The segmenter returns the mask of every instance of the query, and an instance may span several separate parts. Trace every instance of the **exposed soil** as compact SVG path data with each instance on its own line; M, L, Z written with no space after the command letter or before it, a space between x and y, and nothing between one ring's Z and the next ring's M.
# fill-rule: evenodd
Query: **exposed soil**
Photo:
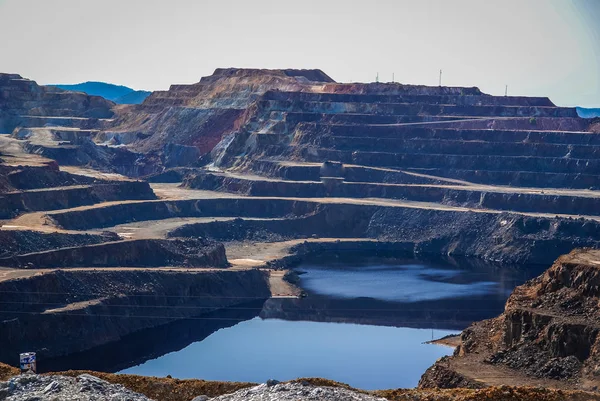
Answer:
M19 374L20 374L20 369L13 367L12 366L0 363L0 380L4 381L10 378Z
M459 346L452 357L442 359L426 372L420 382L420 387L462 387L466 382L482 385L498 385L502 383L513 383L519 385L532 385L556 388L579 388L596 390L600 383L597 376L598 366L596 347L599 339L597 279L600 256L597 250L576 250L562 257L544 274L516 288L507 302L505 312L497 318L473 324L462 333ZM463 377L463 381L456 383L454 377Z
M201 395L213 397L234 392L242 388L246 388L255 385L251 383L233 382L221 382L198 380L185 380L166 378L149 377L133 375L125 375L86 371L67 371L60 374L73 377L86 373L91 374L109 382L122 385L134 391L145 395L154 400L173 401L190 401L195 397Z

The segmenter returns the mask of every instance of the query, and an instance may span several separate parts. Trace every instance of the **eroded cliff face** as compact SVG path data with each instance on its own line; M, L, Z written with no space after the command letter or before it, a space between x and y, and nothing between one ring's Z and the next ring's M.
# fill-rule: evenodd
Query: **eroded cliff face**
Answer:
M508 300L503 314L494 319L475 323L461 334L460 343L453 357L439 361L425 373L420 383L420 387L454 387L452 377L461 377L472 385L494 383L488 376L490 370L503 371L504 380L531 380L534 385L538 379L551 386L596 389L600 382L600 251L588 249L579 249L561 257L542 275L516 288ZM477 372L479 366L481 378Z

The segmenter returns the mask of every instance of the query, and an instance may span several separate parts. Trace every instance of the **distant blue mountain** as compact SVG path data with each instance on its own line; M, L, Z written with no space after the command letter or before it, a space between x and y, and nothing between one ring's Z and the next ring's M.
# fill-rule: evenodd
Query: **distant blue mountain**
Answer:
M131 88L124 86L101 82L94 82L91 81L77 84L59 84L51 85L65 90L83 92L90 95L101 96L116 103L123 104L138 104L143 102L143 100L152 92L140 90L137 91Z
M576 107L578 115L583 118L589 118L600 117L600 108L590 108Z

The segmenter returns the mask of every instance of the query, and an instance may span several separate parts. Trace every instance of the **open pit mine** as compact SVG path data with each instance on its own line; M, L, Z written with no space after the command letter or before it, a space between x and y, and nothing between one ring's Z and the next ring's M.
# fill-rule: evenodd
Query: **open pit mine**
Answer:
M578 400L599 399L600 373L600 218L600 118L584 119L572 108L559 107L546 97L491 96L474 87L435 87L389 83L338 83L320 70L219 69L192 85L172 85L169 90L153 92L141 105L116 104L103 98L41 85L15 74L0 74L0 347L1 379L18 374L19 352L36 352L39 372L83 370L157 400L189 400L202 395L237 400L281 388L302 393L323 386L364 399L413 400L474 400L485 399ZM412 369L413 380L400 381L409 372L382 365L393 376L385 382L348 381L359 390L327 380L346 381L338 376L246 389L261 376L188 376L155 369L153 362L221 332L233 333L243 323L258 324L262 321L421 330L447 330L449 336L440 342L453 346ZM22 383L13 380L12 385L0 385L0 399ZM402 281L408 276L420 285L418 293L407 295L412 284ZM401 273L388 277L385 264L393 263ZM432 269L416 272L416 259ZM177 377L157 379L113 373ZM279 352L273 339L264 354ZM291 337L288 347L301 346L300 339ZM370 277L385 277L370 288ZM418 389L382 391L386 388L414 387ZM355 280L349 292L346 280Z

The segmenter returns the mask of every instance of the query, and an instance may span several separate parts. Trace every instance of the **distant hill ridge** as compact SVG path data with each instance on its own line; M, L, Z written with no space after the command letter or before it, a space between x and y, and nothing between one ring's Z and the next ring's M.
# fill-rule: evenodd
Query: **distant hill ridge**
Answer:
M61 84L49 85L65 90L83 92L90 95L100 96L119 104L141 104L145 98L151 94L151 91L137 90L137 91L129 87L102 82L89 81L84 83L74 84Z
M583 118L591 118L600 117L600 108L590 108L576 107L578 115Z

